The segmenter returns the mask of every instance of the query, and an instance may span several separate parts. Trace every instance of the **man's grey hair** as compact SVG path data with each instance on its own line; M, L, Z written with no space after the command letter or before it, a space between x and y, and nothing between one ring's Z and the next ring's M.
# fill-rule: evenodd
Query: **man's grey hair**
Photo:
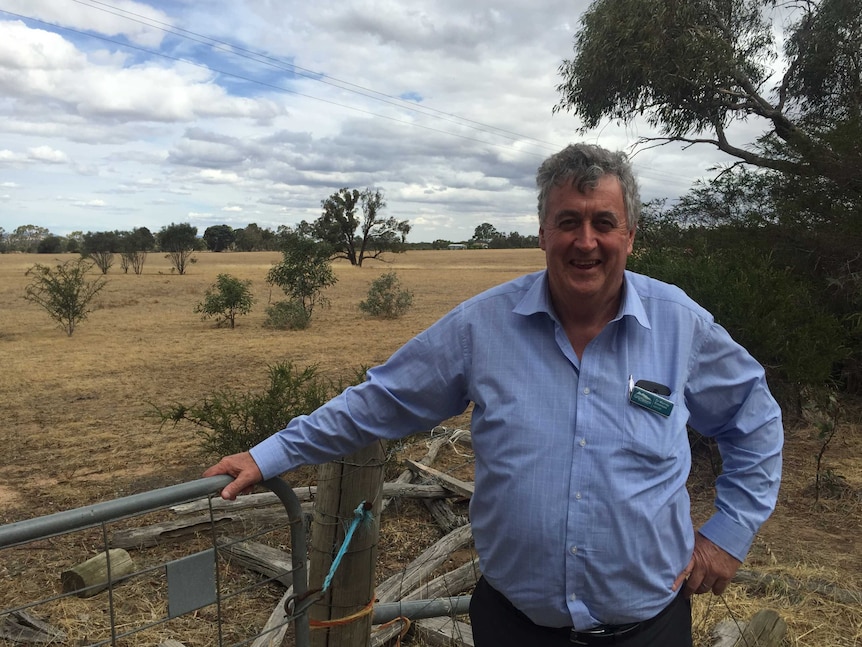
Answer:
M546 159L538 169L536 180L538 189L538 214L540 226L543 226L547 215L546 211L548 197L553 187L562 186L567 183L584 193L588 189L595 189L601 177L607 174L616 176L621 185L629 232L636 227L641 209L641 204L638 185L627 156L622 152L614 152L595 145L585 144L571 144L559 152Z

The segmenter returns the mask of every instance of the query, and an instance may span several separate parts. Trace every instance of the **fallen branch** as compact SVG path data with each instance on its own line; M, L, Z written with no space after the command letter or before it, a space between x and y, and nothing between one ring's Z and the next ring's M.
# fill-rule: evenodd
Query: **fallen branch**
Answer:
M291 585L285 592L275 607L259 635L252 644L252 647L281 647L283 639L287 631L289 624L286 620L284 604L293 594L293 589Z
M833 584L819 580L803 581L787 576L779 576L740 569L733 578L733 582L761 591L765 591L769 589L776 589L783 592L800 591L818 594L840 603L852 605L862 604L862 592L848 590L840 588Z
M431 465L436 459L437 455L441 449L449 440L449 435L443 427L436 427L431 433L432 439L429 444L428 450L425 456L417 462L424 465ZM403 483L408 484L414 479L414 473L411 469L406 469L395 479L395 483ZM386 510L392 499L391 498L384 498L382 502L382 510ZM434 438L434 433L439 429L443 429L444 431ZM386 497L385 490L384 497Z
M177 515L184 515L208 511L211 507L213 511L224 511L235 512L248 509L253 509L274 506L280 506L281 502L273 492L265 492L241 496L233 501L213 498L210 506L208 499L199 500L171 507L170 510ZM446 497L450 494L444 487L436 484L426 485L417 485L398 481L383 484L383 496L392 497L405 497L425 499L430 499ZM311 501L317 493L316 485L294 489L300 502L306 502Z
M454 570L440 576L416 589L402 598L403 601L422 600L456 596L472 588L476 583L480 574L478 566L478 559L474 557L473 559ZM403 626L403 622L395 622L387 627L373 632L371 639L371 647L383 647L395 636L401 633Z
M114 532L111 539L111 546L116 548L137 549L154 546L190 536L198 533L211 532L211 525L226 525L231 523L246 522L275 525L284 524L288 521L284 508L268 507L267 508L247 510L239 512L228 512L214 513L211 520L208 513L193 518L166 522L143 527ZM310 516L312 503L301 504L304 515Z
M407 459L404 462L411 470L429 477L438 483L443 487L457 495L467 498L472 498L474 491L473 483L466 482L439 471L435 469Z
M469 545L472 541L471 525L467 524L447 535L426 550L421 554L402 571L390 577L377 587L377 598L379 602L393 602L402 598L404 594L411 592L447 559L455 551Z
M0 638L30 645L36 643L40 644L63 643L66 639L65 633L59 629L23 610L18 610L7 614L0 625Z

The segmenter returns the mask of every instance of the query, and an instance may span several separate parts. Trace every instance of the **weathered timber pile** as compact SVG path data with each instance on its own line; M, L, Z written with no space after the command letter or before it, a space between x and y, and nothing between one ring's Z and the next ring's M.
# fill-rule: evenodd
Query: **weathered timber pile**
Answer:
M404 461L405 470L395 479L382 485L383 510L396 498L420 499L443 533L442 538L424 551L405 568L376 585L375 604L450 598L470 591L480 575L476 557L440 575L440 570L452 554L469 547L473 541L468 519L456 512L451 502L468 500L473 494L473 483L458 479L433 467L440 451L448 443L471 444L469 432L433 433L427 453L420 461ZM285 512L278 498L272 492L244 496L233 502L219 499L198 501L170 508L175 518L163 523L115 532L111 539L111 578L116 584L133 567L124 549L133 550L189 538L203 531L210 533L212 524L223 525L233 523L275 525L285 523ZM288 552L246 539L238 539L222 533L217 540L219 552L228 558L232 566L260 574L264 579L285 586L284 594L252 647L276 647L281 645L287 631L285 605L293 594L293 577L291 556ZM428 645L473 646L470 624L446 617L411 622L403 617L373 628L370 644L376 647L388 645L410 628ZM786 624L774 610L763 609L746 622L731 620L719 622L712 633L713 647L739 647L743 646L778 647L786 634ZM755 592L778 588L785 592L813 593L835 601L858 603L862 598L859 592L842 590L828 583L802 582L741 569L733 581ZM0 638L29 644L62 640L62 632L27 614L20 614L0 622ZM105 566L106 556L100 556L63 572L64 590L95 593L106 587ZM293 489L309 521L317 487L307 486ZM163 647L183 647L174 640L163 643Z

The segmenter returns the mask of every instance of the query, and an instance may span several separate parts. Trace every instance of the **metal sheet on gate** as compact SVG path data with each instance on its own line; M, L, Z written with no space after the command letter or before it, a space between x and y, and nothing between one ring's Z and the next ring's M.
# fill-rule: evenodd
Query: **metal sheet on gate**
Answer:
M215 549L210 549L205 551L184 557L166 564L168 591L168 613L170 618L174 618L216 602L217 598L215 571Z

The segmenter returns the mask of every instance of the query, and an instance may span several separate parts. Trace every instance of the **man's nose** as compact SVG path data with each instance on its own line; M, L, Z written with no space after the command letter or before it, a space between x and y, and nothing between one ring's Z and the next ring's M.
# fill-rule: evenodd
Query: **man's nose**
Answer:
M596 246L596 231L589 223L585 223L577 229L573 243L578 249L587 250L593 250Z

